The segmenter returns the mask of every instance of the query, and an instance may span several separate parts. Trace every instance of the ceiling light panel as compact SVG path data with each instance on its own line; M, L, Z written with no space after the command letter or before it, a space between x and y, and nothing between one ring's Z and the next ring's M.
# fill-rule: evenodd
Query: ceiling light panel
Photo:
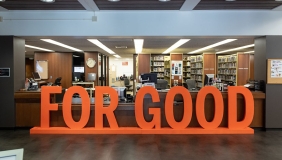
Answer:
M80 52L84 52L82 50L69 46L59 42L49 39L40 39L43 41L56 45L69 49L75 51Z
M56 1L54 0L40 0L43 2L48 3L52 3Z
M181 39L178 41L170 47L165 51L164 50L163 54L169 53L182 45L190 40L191 39Z
M25 45L25 47L30 48L41 50L44 51L53 52L55 51L47 49L34 46L29 45Z
M113 56L117 58L121 58L119 55L115 54Z
M134 39L135 50L135 54L136 52L137 54L142 53L143 47L144 39Z
M115 52L110 49L103 44L99 41L96 39L86 39L97 46L110 54L115 54Z
M218 52L216 52L217 54L229 52L243 49L253 47L256 45L252 44L250 45L248 45L236 48L226 50Z
M216 47L217 46L218 46L228 43L232 42L238 39L226 39L226 40L213 44L202 48L188 53L198 53L205 50Z

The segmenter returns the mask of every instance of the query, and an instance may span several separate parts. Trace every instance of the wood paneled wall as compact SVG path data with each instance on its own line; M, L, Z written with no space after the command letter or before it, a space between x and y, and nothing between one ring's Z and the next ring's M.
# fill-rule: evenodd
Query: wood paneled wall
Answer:
M171 86L174 86L174 80L178 80L178 86L182 86L182 78L183 74L182 76L173 76L173 79L171 75L171 83L170 81ZM182 58L182 54L171 54L171 61L182 61L183 59ZM182 67L183 69L183 66Z
M28 78L33 78L32 72L34 72L34 59L25 58L25 77Z
M254 54L249 54L249 79L254 80Z
M46 79L46 81L54 83L57 77L62 77L61 84L62 87L64 88L68 88L72 86L72 61L73 57L71 52L69 53L55 53L57 52L49 53L42 53L36 52L34 56L34 66L36 65L36 61L41 60L39 61L47 60L48 62L48 79ZM37 69L35 68L34 68L35 70Z
M245 84L246 84L249 79L249 54L239 53L238 54L238 59L237 57L238 62L236 63L238 63L237 74L237 84L235 85L240 86L241 86Z
M139 74L138 76L137 74L137 78L139 75L144 73L150 73L150 54L139 54L138 57L138 74Z
M84 53L85 61L85 81L88 81L87 77L88 78L87 74L88 76L88 73L96 73L96 79L94 83L95 86L98 86L99 85L98 80L100 75L99 74L98 70L99 66L98 68L99 63L98 56L99 53L97 52L86 52ZM86 64L86 62L88 58L92 58L96 61L96 65L93 68L89 68Z
M203 74L205 77L205 74L216 74L216 54L214 53L204 53L203 56Z

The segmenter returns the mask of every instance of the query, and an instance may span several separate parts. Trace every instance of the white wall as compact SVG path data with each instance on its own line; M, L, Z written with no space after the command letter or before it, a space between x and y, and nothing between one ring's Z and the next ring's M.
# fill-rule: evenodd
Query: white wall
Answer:
M252 10L246 10L222 11L214 10L212 11L100 11L95 13L98 18L98 22L92 22L93 12L85 11L0 11L0 14L3 18L3 22L0 22L0 35L29 36L249 36L272 35L282 35L282 11L268 11L264 10L260 11Z
M116 76L120 76L119 77L123 75L124 73L127 76L133 75L133 59L119 58L120 59L110 58L109 61L109 68L112 69L113 64L115 67L116 72ZM128 62L128 66L124 66L123 67L122 62Z

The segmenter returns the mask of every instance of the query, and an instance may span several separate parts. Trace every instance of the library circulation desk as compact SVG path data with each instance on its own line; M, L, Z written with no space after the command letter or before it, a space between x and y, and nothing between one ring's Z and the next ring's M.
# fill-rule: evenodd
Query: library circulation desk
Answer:
M16 127L29 127L40 126L40 107L41 95L40 91L19 91L15 92L16 116ZM134 103L119 103L117 108L114 112L119 127L136 127L138 126L135 118ZM265 93L258 91L256 92L252 92L254 99L254 115L253 120L250 127L264 127L265 103ZM164 110L164 105L165 99L167 92L161 90L159 93L160 98L160 102L156 103L152 103L151 96L147 95L144 98L144 116L147 121L151 121L153 117L148 112L148 107L157 108L161 108L161 127L167 127L169 126L166 120ZM63 104L59 103L58 111L51 111L50 116L50 126L55 127L65 127L66 125L63 118L62 111L62 105ZM214 101L213 96L209 94L206 96L205 105L205 114L207 121L211 121L213 119L214 111ZM182 96L176 95L174 99L175 100L174 107L174 116L176 121L181 121L183 114L183 102ZM198 92L190 92L192 98L193 104L193 109L192 118L190 123L188 127L198 127L200 126L197 120L195 110L196 98ZM245 102L243 96L239 94L237 98L238 114L238 122L244 118L244 108ZM219 127L227 127L228 123L227 122L228 117L227 110L227 103L228 105L227 96L228 98L227 92L222 92L223 99L224 103L224 113L222 121ZM76 122L80 119L81 109L81 104L72 104L72 110L73 118ZM90 117L86 127L94 127L94 120L95 104L90 104L91 108ZM56 96L51 95L50 101L51 103L56 101ZM109 126L108 122L106 118L104 118L103 121L105 127Z

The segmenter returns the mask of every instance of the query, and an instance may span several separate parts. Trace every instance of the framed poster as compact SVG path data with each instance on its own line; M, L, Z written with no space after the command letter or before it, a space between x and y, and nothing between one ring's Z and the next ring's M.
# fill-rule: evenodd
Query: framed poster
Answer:
M268 59L267 64L267 84L282 84L282 59Z
M38 72L42 80L43 79L48 79L48 61L46 60L44 61L36 61L36 72Z
M0 68L0 77L10 77L10 68Z
M181 76L182 75L183 61L171 61L171 72L172 74L170 75L177 75Z

